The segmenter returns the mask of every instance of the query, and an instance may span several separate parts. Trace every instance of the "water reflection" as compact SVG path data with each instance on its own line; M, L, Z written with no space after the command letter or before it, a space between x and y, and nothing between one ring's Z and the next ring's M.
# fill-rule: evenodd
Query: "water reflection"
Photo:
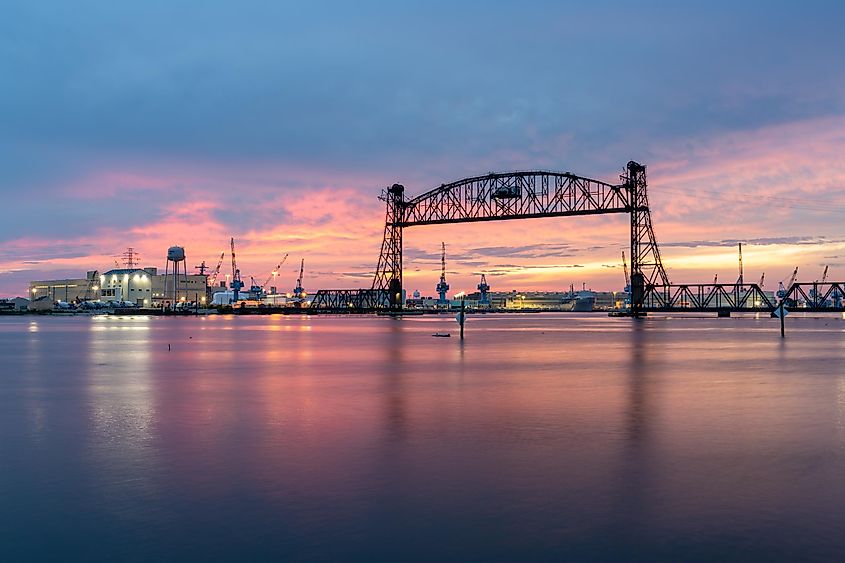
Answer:
M157 488L158 458L156 447L156 412L152 344L150 325L154 319L145 316L117 319L98 317L93 318L88 326L86 376L88 436L86 444L98 496L89 500L116 515L123 515L128 505L155 493Z
M820 559L845 547L833 522L841 521L845 499L845 381L834 368L845 358L841 327L797 318L784 344L770 319L616 319L583 315L491 315L468 320L466 341L460 342L454 318L278 317L42 319L0 325L4 340L21 353L9 356L3 378L4 424L0 425L0 499L15 517L0 516L0 527L16 532L6 544L35 559L49 559L42 536L71 553L102 559L107 552L137 559L349 559L351 555L368 560L511 559L617 559L682 560L687 553L701 553L703 559ZM431 338L439 331L452 331L453 338Z

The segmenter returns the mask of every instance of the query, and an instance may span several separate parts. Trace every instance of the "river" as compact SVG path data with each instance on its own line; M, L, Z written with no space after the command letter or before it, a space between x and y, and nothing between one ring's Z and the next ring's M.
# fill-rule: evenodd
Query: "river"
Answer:
M349 561L617 561L810 561L839 560L845 551L845 323L842 317L786 318L786 338L781 340L777 320L760 316L727 319L664 317L636 320L592 314L470 315L464 342L453 317L298 316L173 318L149 317L0 317L0 559L7 561ZM452 338L432 338L439 331L452 332Z

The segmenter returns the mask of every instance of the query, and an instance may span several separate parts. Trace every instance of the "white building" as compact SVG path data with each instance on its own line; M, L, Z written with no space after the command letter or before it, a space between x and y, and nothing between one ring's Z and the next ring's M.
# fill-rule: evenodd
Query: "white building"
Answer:
M111 270L100 275L100 301L128 302L141 306L151 306L153 297L153 278L155 274L155 269L128 268Z
M141 306L157 306L179 302L195 302L204 303L207 295L207 276L195 274L175 276L159 274L156 268L147 268L117 269L106 272L100 276L100 299L104 301L128 302Z
M207 297L207 276L198 274L180 275L178 281L178 287L174 288L174 277L158 274L157 267L113 269L100 274L96 271L89 271L86 278L36 281L30 282L29 294L33 301L45 298L51 303L60 302L74 303L92 301L131 303L140 306L157 306L178 302L195 302L204 303Z

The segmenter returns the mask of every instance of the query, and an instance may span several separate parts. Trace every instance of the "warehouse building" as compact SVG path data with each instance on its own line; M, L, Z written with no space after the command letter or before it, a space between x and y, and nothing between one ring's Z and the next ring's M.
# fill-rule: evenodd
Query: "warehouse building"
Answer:
M84 301L95 301L129 303L139 306L157 306L182 301L204 303L207 298L207 276L198 274L180 275L177 282L172 275L159 274L157 268L148 267L144 268L120 268L107 271L101 274L96 271L88 271L86 278L36 281L30 282L30 295L33 300L46 297L52 302L78 303Z
M69 303L90 300L95 300L99 298L99 273L95 270L88 271L85 278L31 281L29 287L29 295L32 300L48 297L51 302L61 301Z

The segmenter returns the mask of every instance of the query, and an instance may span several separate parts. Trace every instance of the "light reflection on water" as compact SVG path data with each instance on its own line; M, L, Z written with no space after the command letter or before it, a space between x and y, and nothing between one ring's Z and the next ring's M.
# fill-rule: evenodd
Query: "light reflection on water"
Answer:
M44 318L0 319L0 334L11 353L4 359L0 412L0 543L7 559L168 560L296 559L428 560L633 559L654 560L825 560L845 548L840 528L845 516L845 372L845 325L840 318L789 318L786 340L779 339L777 321L764 317L616 319L595 315L472 315L462 343L453 316L396 319L372 317ZM453 339L430 338L439 331L452 331Z

